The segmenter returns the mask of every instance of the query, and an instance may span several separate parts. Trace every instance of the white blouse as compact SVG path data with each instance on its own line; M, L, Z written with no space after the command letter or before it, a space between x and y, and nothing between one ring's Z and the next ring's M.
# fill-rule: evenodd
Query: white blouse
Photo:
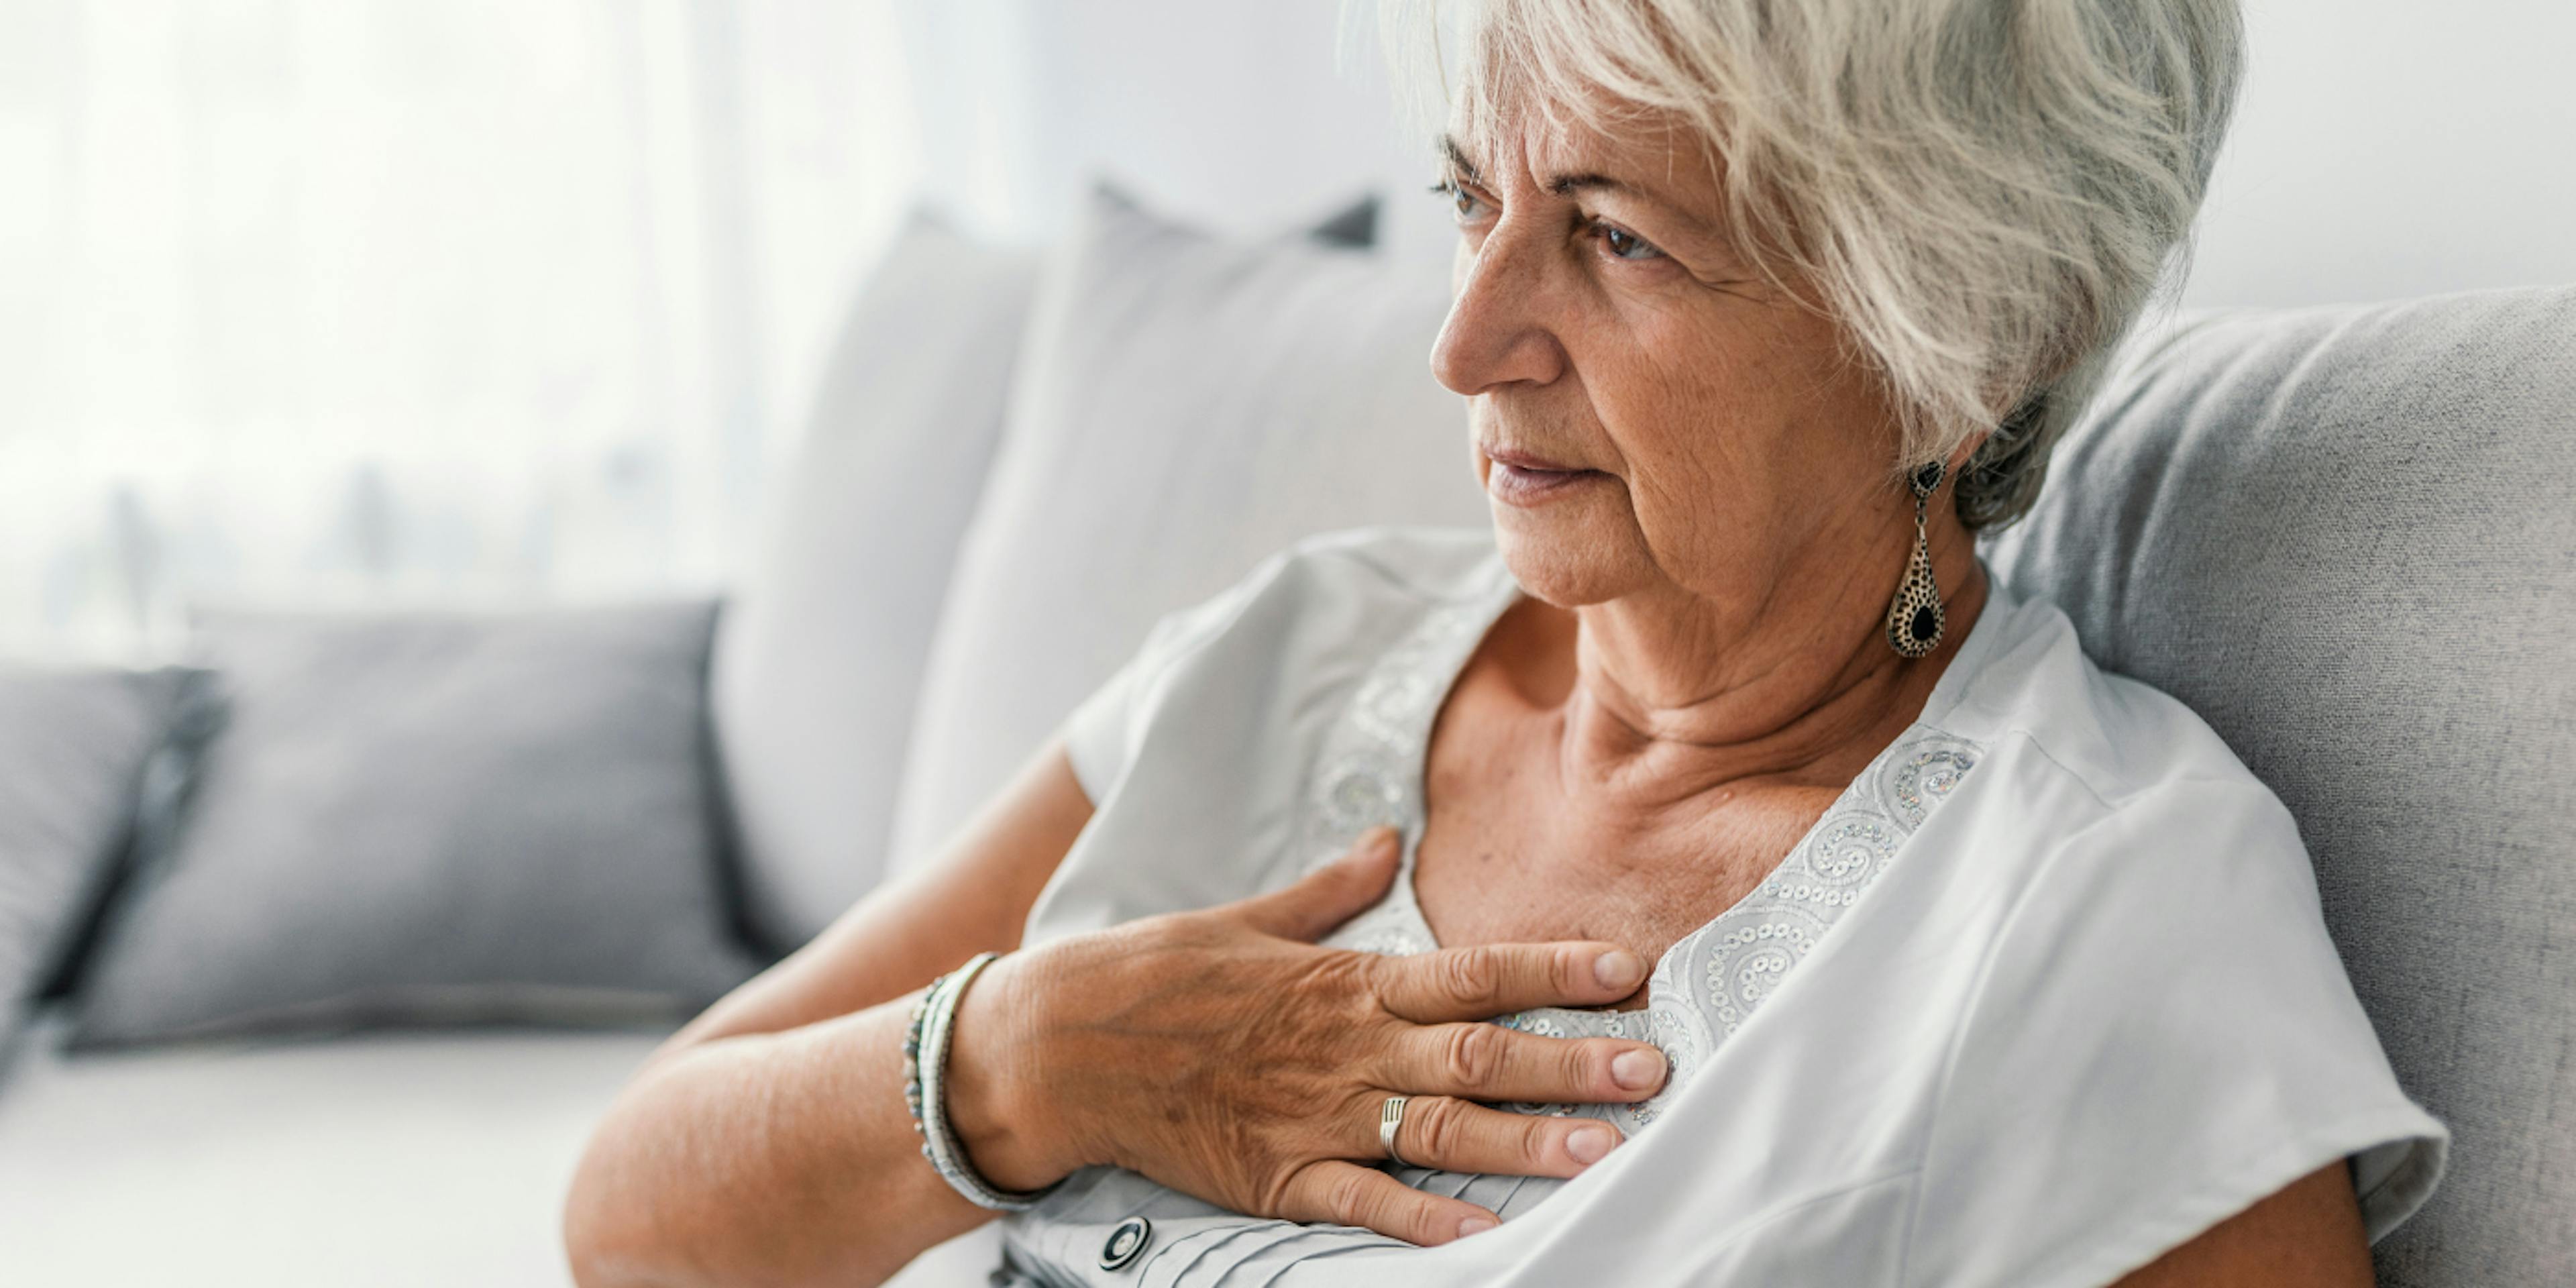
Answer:
M2054 605L2013 599L1999 584L1917 720L1857 778L1767 881L1662 955L1642 1011L1534 1010L1498 1019L1530 1033L1645 1039L1672 1060L1666 1088L1635 1106L1510 1105L1521 1112L1604 1116L1630 1139L1574 1181L1398 1168L1404 1182L1485 1205L1505 1218L1500 1229L1427 1250L1358 1229L1244 1217L1111 1167L1083 1170L1037 1208L1003 1220L1004 1284L1744 1284L2103 1285L2331 1160L2349 1158L2370 1238L2380 1239L2420 1207L2442 1174L2449 1133L2400 1090L2326 934L2307 857L2290 814L2195 715L2158 691L2092 667ZM1404 865L1388 897L1326 942L1394 954L1437 947L1411 893L1432 718L1486 630L1522 593L1484 531L1371 528L1316 537L1272 558L1220 596L1159 621L1135 659L1071 715L1062 732L1095 814L1030 914L1029 943L1277 889L1383 822L1404 831Z

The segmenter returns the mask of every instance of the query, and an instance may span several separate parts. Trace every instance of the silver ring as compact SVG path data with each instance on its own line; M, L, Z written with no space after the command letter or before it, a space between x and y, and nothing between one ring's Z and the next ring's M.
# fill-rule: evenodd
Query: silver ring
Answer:
M1379 1139L1383 1150L1389 1160L1399 1167L1413 1166L1401 1156L1397 1146L1397 1139L1408 1098L1401 1095L1391 1095L1383 1102L1379 1127Z

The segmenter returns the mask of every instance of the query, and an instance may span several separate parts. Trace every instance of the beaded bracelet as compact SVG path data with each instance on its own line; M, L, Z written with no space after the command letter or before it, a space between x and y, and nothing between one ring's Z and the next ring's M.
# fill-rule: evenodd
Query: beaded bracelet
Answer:
M953 1031L954 1012L968 984L999 955L984 951L956 970L933 981L913 1008L905 1045L907 1071L905 1096L916 1134L922 1138L921 1153L952 1188L971 1202L989 1210L1009 1212L1025 1211L1056 1188L1056 1184L1025 1192L1006 1191L990 1185L971 1166L946 1114L944 1066Z

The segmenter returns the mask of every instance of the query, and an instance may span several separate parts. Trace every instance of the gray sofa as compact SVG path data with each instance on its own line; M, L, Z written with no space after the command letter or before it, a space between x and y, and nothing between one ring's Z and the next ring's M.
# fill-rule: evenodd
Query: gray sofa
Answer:
M2064 448L2039 513L1990 544L1997 574L2064 603L2104 662L2172 690L2203 712L2297 812L2314 851L2332 929L2406 1087L2456 1132L2449 1178L2423 1213L2378 1248L2383 1283L2410 1287L2576 1283L2576 859L2565 822L2576 810L2576 291L2543 289L2344 309L2191 317L2141 336L2093 416ZM1252 551L1352 521L1456 521L1478 505L1420 361L1440 312L1439 283L1340 249L1218 242L1098 209L1032 305L1024 260L942 243L967 292L919 269L880 279L854 309L853 336L946 336L939 353L844 344L766 553L741 591L750 638L719 642L717 705L745 837L803 837L815 854L751 851L751 915L789 933L812 927L884 869L936 857L877 837L940 835L943 808L999 774L1140 639L1153 613L1224 585ZM248 1040L101 1055L66 1055L59 1003L23 1037L0 1086L0 1283L19 1284L560 1284L556 1200L589 1125L659 1031L391 1031L316 1041ZM1114 334L1080 313L1085 274L1123 281L1121 335L1161 344L1178 329L1204 347L1191 377L1228 382L1239 406L1302 406L1303 386L1402 391L1339 442L1402 433L1432 444L1375 462L1360 517L1338 467L1295 450L1295 417L1211 417L1180 398L1141 428L1133 405L1028 411L1079 364L1057 350ZM1184 532L1157 525L1151 497L1090 489L1114 525L994 512L983 479L1025 476L1114 420L1125 449L1259 486L1263 506L1200 507ZM919 548L861 529L846 499L886 485L869 467L900 451L949 472L901 498ZM1308 351L1305 370L1224 366L1280 326L1349 331L1354 301L1374 299L1367 343ZM937 784L932 816L898 820L907 792L878 774L845 796L812 764L877 764L892 746L903 777ZM1117 579L1112 609L1070 617L1008 587L1080 586ZM943 668L1012 666L1008 709L982 711ZM984 1244L970 1238L909 1271L908 1282L970 1283ZM776 678L852 656L876 668L816 699ZM971 422L944 416L922 382L990 393L1016 370L1013 406L986 396ZM834 719L919 695L910 726ZM978 319L893 329L909 309L984 309ZM799 764L793 791L739 781L754 765Z

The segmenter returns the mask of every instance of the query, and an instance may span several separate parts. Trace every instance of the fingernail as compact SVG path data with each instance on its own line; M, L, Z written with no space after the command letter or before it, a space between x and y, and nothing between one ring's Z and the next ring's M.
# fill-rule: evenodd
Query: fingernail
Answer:
M1462 1218L1458 1226L1458 1234L1461 1239L1496 1228L1498 1222L1489 1217L1479 1215Z
M1603 987L1632 988L1642 976L1643 967L1639 957L1623 949L1615 949L1604 953L1596 959L1594 971L1597 980Z
M1394 827L1383 825L1372 829L1363 839L1361 849L1363 853L1373 856L1382 856L1393 852L1396 848L1400 834Z
M1654 1086L1662 1077L1664 1061L1658 1052L1645 1049L1633 1049L1616 1055L1611 1062L1611 1070L1614 1081L1624 1089L1641 1090Z
M1587 1165L1598 1161L1608 1153L1614 1144L1614 1138L1605 1127L1587 1127L1576 1130L1567 1137L1566 1146L1568 1153L1578 1161Z

